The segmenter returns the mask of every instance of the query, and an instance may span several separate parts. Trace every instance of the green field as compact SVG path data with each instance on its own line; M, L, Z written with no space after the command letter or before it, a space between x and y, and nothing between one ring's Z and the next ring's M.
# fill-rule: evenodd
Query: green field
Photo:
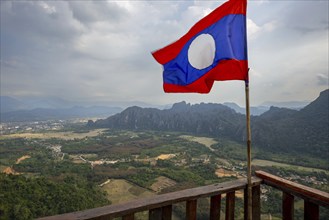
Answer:
M28 133L30 132L24 133L8 134L0 136L0 140L5 139L23 138L32 139L48 139L55 138L64 140L68 140L81 139L88 137L95 137L103 133L106 129L96 129L83 133L79 133L70 131L62 132L56 132Z
M103 186L102 187L103 190L107 192L108 196L108 198L112 203L113 204L117 204L126 202L134 199L148 197L154 195L155 193L151 191L131 183L123 179L111 179L108 183Z
M323 172L329 175L329 171L327 170L315 168L299 166L289 164L285 163L281 163L267 160L254 159L256 160L252 160L252 165L256 166L265 167L269 167L267 166L274 167L280 167L293 169L296 171L317 172Z

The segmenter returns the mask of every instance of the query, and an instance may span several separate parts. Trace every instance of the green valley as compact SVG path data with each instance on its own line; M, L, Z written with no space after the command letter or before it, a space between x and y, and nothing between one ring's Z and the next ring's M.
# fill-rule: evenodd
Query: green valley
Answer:
M22 216L26 219L80 210L110 204L118 203L140 197L163 193L240 178L245 178L246 168L245 146L236 142L225 139L202 137L180 132L136 131L112 129L94 130L86 130L82 127L77 127L68 131L59 131L56 135L49 133L30 135L24 137L24 133L19 133L20 137L11 134L2 136L0 142L1 186L9 190L1 193L1 219L5 219ZM272 173L322 190L329 191L327 187L328 171L323 171L319 169L306 168L296 169L297 165L293 165L288 157L284 164L272 161L265 161L266 157L262 158L263 152L255 150L253 154L255 164L253 170L261 169ZM269 191L265 191L263 205L265 210L275 216L280 212L276 209L270 208L272 203L276 203L277 196ZM183 214L183 206L177 205L174 209L175 218L180 219ZM237 216L241 215L243 208L242 198L237 197ZM203 200L199 214L200 219L208 214L204 211L208 203ZM27 202L37 200L44 201L40 198L47 199L46 203L33 202L33 206ZM145 215L141 214L139 218L143 219ZM78 130L79 136L75 135Z

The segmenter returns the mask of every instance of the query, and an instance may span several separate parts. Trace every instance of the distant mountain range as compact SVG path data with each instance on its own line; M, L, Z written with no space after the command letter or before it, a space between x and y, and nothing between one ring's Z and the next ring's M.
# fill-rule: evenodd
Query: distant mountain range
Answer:
M171 107L169 106L152 105L142 102L136 101L132 102L73 102L57 97L43 97L39 98L33 97L15 98L7 96L0 96L0 122L13 122L34 121L38 121L60 119L64 120L66 119L81 118L100 117L104 118L120 112L125 108L129 106L138 105L144 107L150 107L150 106L162 109Z
M298 110L303 108L311 102L307 101L291 101L289 102L265 102L260 105L263 106L272 106L284 108L289 108Z
M123 109L132 106L148 107L152 107L162 109L171 107L171 105L154 105L138 101L131 101L111 102L113 101L105 102L92 101L84 102L74 101L74 102L57 97L22 97L16 98L8 96L0 96L0 113L9 112L20 110L46 109L66 109L71 108L76 106L87 107L96 106L111 107L115 107Z
M131 106L137 106L147 108L168 109L172 107L172 105L154 105L137 101L129 102L73 102L57 97L25 97L15 98L7 96L0 96L0 116L1 122L35 121L57 119L65 119L87 117L107 117L120 112L124 109ZM251 115L260 115L262 114L270 109L270 105L259 106L251 107ZM276 104L279 106L289 106L290 108L297 109L306 104L306 102L288 102L284 103L266 103L269 104ZM224 105L229 107L238 113L245 114L245 109L234 103L224 103Z
M40 108L51 109L68 108L73 107L69 102L63 99L57 97L37 98L34 97L19 99L7 96L0 96L0 107L1 113L22 110L30 110Z
M304 107L310 103L311 102L303 101L292 101L288 102L265 102L259 106L251 106L250 109L250 114L255 116L260 115L267 111L273 106L282 108L286 108L298 110L302 109ZM223 104L233 109L238 113L245 114L246 110L235 103L227 102L223 103Z
M259 106L255 107L251 106L250 109L250 114L253 115L260 115L269 110L270 108L270 106ZM227 102L226 102L222 104L225 105L235 110L237 113L246 114L246 109L241 107L235 103Z
M102 106L84 107L75 106L75 107L70 108L52 109L40 108L29 110L20 110L8 112L1 113L1 122L14 122L35 121L58 120L72 119L77 118L89 118L93 117L102 118L110 116L108 115L113 115L122 111L122 109L118 107L106 107Z
M244 115L227 106L220 104L199 104L191 105L184 102L173 104L171 109L160 110L153 108L130 107L118 114L95 122L89 121L88 126L100 128L128 129L145 130L170 131L176 131L229 139L239 142L243 142L246 140L245 127L246 120ZM328 118L329 106L329 90L324 90L316 100L300 110L284 108L272 107L266 112L258 116L251 117L252 133L252 140L255 145L264 149L276 150L280 152L293 152L306 153L310 155L316 155L322 158L328 158L329 138L329 123Z

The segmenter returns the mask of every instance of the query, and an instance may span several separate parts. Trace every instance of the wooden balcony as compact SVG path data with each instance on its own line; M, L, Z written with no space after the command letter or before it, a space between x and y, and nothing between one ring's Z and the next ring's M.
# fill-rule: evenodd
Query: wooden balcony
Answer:
M81 219L104 220L120 217L124 220L133 220L136 212L148 211L150 220L168 220L172 219L172 206L177 203L186 202L186 219L191 220L196 219L197 213L197 203L198 199L207 197L210 198L210 206L209 215L211 220L220 219L221 201L222 196L226 195L226 204L225 219L228 220L234 219L235 201L235 192L239 190L244 190L244 219L247 219L248 214L247 211L247 182L243 179L238 180L189 189L155 196L147 198L139 199L122 204L106 206L77 212L41 218L39 219L48 220ZM295 183L262 171L256 171L256 176L252 180L252 220L259 220L261 211L260 198L261 193L260 188L261 184L265 184L278 189L282 191L282 220L294 219L294 198L297 197L304 199L304 219L310 219L315 220L319 219L319 206L323 206L329 209L329 194L312 188Z

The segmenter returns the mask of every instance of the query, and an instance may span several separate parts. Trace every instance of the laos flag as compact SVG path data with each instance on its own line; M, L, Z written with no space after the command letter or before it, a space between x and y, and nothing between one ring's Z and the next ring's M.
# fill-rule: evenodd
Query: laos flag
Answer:
M213 11L208 15L199 21L182 37L173 43L152 53L157 62L163 65L163 86L165 92L174 93L186 93L190 92L203 93L209 93L214 81L233 80L248 80L247 38L246 35L246 12L247 0L229 0Z

